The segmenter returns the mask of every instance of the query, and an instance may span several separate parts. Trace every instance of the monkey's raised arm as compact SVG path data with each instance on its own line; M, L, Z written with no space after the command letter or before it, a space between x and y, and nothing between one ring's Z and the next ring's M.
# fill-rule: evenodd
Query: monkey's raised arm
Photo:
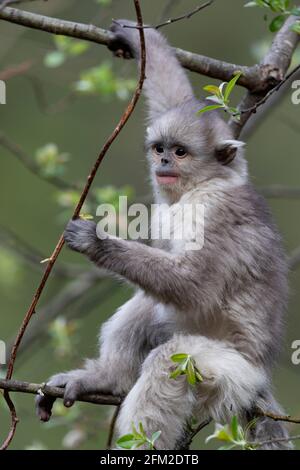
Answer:
M149 110L149 119L153 120L169 109L180 104L193 97L193 91L190 83L184 70L179 63L172 49L168 44L163 35L154 29L145 29L146 55L146 79L144 85L144 89L148 104ZM115 34L116 39L108 46L118 56L122 55L126 58L133 57L139 61L140 51L140 42L138 29L122 27L122 25L132 26L136 23L126 20L120 20L112 25L111 29Z

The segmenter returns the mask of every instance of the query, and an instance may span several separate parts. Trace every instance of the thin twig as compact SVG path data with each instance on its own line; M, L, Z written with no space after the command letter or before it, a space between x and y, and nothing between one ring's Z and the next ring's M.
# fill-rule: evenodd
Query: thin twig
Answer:
M274 37L273 41L266 55L258 66L262 72L265 69L266 77L263 81L267 88L255 89L249 90L243 98L238 108L245 111L240 116L239 121L233 117L230 121L230 126L235 138L239 138L242 130L252 115L257 104L265 100L266 95L271 91L278 86L280 87L286 82L285 77L290 65L293 54L300 40L300 35L290 29L297 18L294 16L289 16L282 27Z
M255 410L255 414L259 416L264 416L269 418L275 421L279 421L288 422L296 424L300 424L300 418L292 417L288 415L278 415L271 412L265 411L258 408Z
M142 28L145 29L159 29L163 27L174 23L185 19L189 19L193 16L199 12L212 4L214 0L210 0L205 3L197 7L191 11L175 18L170 18L167 20L157 24L151 25L143 25ZM117 22L119 21L113 20L113 22L124 28L131 29L141 29L141 27L137 25L127 25Z
M292 252L289 259L289 266L291 270L296 270L300 265L300 247L299 247L292 251Z
M13 155L31 172L40 178L56 187L61 190L73 190L77 191L81 190L80 186L77 184L67 182L61 178L57 176L51 175L45 175L41 173L40 167L36 164L35 160L28 155L21 147L10 139L0 130L0 145L10 152Z
M271 185L260 187L258 189L261 194L268 198L294 199L299 199L300 197L300 187L292 187L280 184L271 184Z
M22 75L28 71L32 66L34 61L30 60L22 63L18 65L9 67L5 69L0 72L0 80L6 81L16 76Z
M113 414L110 424L109 432L107 441L106 448L108 450L110 450L112 445L114 434L116 422L120 412L121 406L117 406Z
M288 437L276 438L263 441L259 442L249 442L249 444L255 447L259 447L270 444L282 442L287 442L300 439L300 434L298 435L296 435Z
M141 64L139 80L133 97L131 101L128 105L119 122L113 132L104 145L97 159L87 180L85 187L82 192L80 199L74 211L73 218L77 218L85 201L98 169L102 161L110 147L125 125L133 112L141 94L145 77L146 57L144 32L141 28L139 32L140 37L141 59ZM62 234L51 256L41 281L34 295L31 305L26 313L12 349L8 364L6 379L11 379L18 350L20 344L30 321L35 312L38 303L54 265L61 251L64 244L64 239ZM4 397L11 411L11 428L7 437L3 443L0 449L3 450L7 449L13 438L16 430L17 420L15 409L13 404L10 399L7 391L4 391ZM142 15L140 7L139 0L133 0L135 8L138 24L142 26L143 22Z
M28 264L39 271L44 270L44 266L40 262L48 257L24 240L13 231L7 227L0 224L0 245L3 246L15 254ZM78 264L64 263L56 264L56 268L54 274L62 278L73 278L86 272L83 266ZM100 277L100 270L99 272L99 279Z
M294 68L289 74L287 74L285 78L281 81L265 95L262 99L257 102L253 106L246 109L242 109L238 112L237 113L233 113L232 116L233 116L250 113L255 113L259 107L266 103L266 102L275 92L279 91L282 86L297 73L300 69L300 64Z
M213 419L209 418L200 423L195 429L191 429L191 430L187 432L186 436L182 442L180 442L180 450L188 450L193 440L200 431L207 426L213 421L211 420Z
M64 389L62 388L49 386L45 383L41 384L31 383L21 381L0 379L0 389L7 391L14 392L19 392L29 394L46 394L52 397L57 398L64 398ZM78 401L101 405L110 405L119 406L123 397L106 394L100 394L87 394L78 399Z
M168 17L170 17L174 8L177 7L182 0L167 0L160 15L160 20L159 18L158 22L162 22Z

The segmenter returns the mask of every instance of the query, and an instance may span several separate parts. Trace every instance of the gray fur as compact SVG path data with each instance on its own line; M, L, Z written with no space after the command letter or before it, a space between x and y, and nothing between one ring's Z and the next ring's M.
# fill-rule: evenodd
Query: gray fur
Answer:
M152 246L111 237L101 240L97 236L95 222L80 220L70 221L65 232L65 240L70 248L84 254L98 266L118 275L136 285L138 292L102 328L100 336L100 355L98 359L86 361L84 368L51 377L49 384L65 387L65 404L70 407L82 392L109 392L126 395L117 424L117 435L130 432L132 422L142 422L147 434L161 429L162 433L157 443L158 449L174 449L184 433L187 421L194 415L202 419L211 416L214 420L225 423L236 413L244 424L250 418L255 406L279 411L271 392L271 370L278 356L283 329L283 315L287 300L287 265L280 238L264 201L255 191L249 181L242 145L233 140L230 130L217 113L195 114L204 105L194 98L188 79L163 36L155 30L146 30L147 63L145 91L149 107L146 149L156 202L167 202L172 212L175 203L205 204L205 239L203 249L196 251L185 251L181 243L158 241ZM205 380L194 389L189 386L184 376L172 380L168 377L173 365L169 357L176 352L191 353ZM110 47L120 53L120 48L138 59L138 31L113 25L118 40ZM261 417L251 435L254 440L264 440L288 435L284 424ZM157 184L156 173L167 169L179 173L180 179L170 187ZM39 415L44 421L50 418L53 401L47 397L38 397L37 405ZM187 150L187 156L180 160L173 154L179 146ZM164 159L154 152L153 145L160 143L164 149ZM289 443L273 444L267 448L291 448ZM224 159L219 158L223 148L226 153Z

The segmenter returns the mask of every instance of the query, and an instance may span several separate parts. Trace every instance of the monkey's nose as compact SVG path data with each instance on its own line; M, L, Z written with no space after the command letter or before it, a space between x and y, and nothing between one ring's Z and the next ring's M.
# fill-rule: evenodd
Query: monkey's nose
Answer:
M162 165L166 165L170 163L170 160L168 158L164 157L161 158L161 163Z

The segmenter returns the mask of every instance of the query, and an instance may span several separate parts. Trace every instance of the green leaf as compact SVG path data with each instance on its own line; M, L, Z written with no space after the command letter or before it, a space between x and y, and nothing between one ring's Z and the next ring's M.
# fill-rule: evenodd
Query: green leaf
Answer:
M254 1L250 1L243 6L245 7L254 7L259 6L256 4L258 3Z
M220 98L214 95L215 96L210 96L206 97L206 100L208 100L221 105L222 106L224 106L224 98L222 97Z
M224 107L221 105L215 104L217 105L210 105L203 108L198 111L197 114L199 114L199 115L206 112L222 108Z
M154 444L156 440L160 437L161 433L161 431L157 431L153 433L151 437L151 442Z
M107 6L111 4L111 0L95 0L95 2L103 6Z
M139 422L139 429L141 436L146 437L146 435L143 427L142 422Z
M219 447L218 450L222 451L231 450L236 447L236 444L230 444L232 445L227 445Z
M294 7L291 11L291 15L298 16L300 16L300 7Z
M298 21L292 25L291 30L299 34L300 34L300 21Z
M83 53L89 48L89 44L86 42L80 41L76 41L71 44L69 50L68 49L69 54L73 56L77 56Z
M174 362L178 363L183 361L184 360L188 358L188 355L184 353L177 353L179 354L175 354L171 356L171 360Z
M195 371L196 378L198 382L202 382L204 380L202 376L198 370L197 368Z
M170 372L169 378L175 379L180 375L182 374L182 371L180 367L179 366L176 370L171 373Z
M231 422L231 431L233 438L233 439L237 441L239 439L238 424L237 416L233 416Z
M242 72L239 71L235 73L234 76L227 85L225 90L224 97L224 101L227 102L228 102L229 98L230 95L237 82L242 75Z
M131 449L135 443L135 440L133 434L128 434L120 437L116 442L117 445L122 448L127 449Z
M66 58L65 54L61 51L53 51L46 54L46 55L44 59L44 64L46 67L53 68L58 67L63 64Z
M189 384L193 386L196 384L196 379L194 367L193 362L191 359L188 361L187 368L187 379Z
M220 97L220 91L219 87L218 87L214 85L207 85L203 87L203 90L208 91L208 92L213 94L219 97Z
M277 32L281 28L285 21L286 17L285 15L278 15L280 16L276 16L272 21L269 27L270 31L273 32Z

